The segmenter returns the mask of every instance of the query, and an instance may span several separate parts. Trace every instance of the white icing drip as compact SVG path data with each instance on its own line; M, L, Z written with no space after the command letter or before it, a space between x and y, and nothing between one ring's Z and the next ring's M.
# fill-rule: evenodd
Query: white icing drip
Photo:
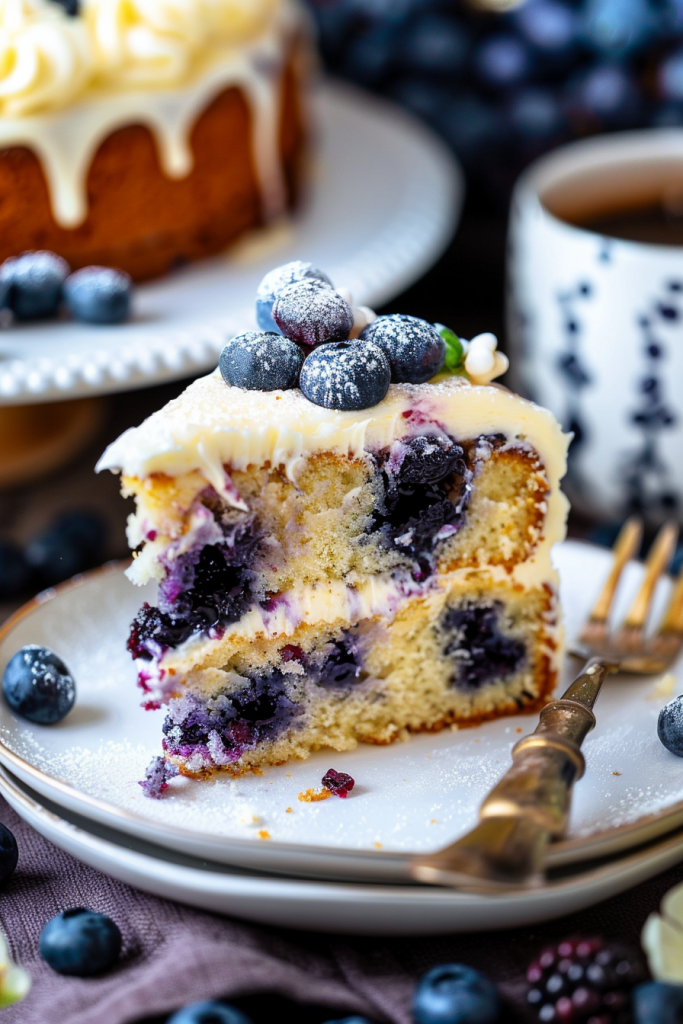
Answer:
M194 123L215 97L228 88L237 87L242 90L252 114L252 149L255 171L261 193L264 218L271 218L283 211L287 199L279 147L278 114L280 109L281 81L293 10L290 6L289 17L283 17L256 41L246 47L215 49L210 60L191 84L170 88L94 91L77 103L60 111L48 111L27 117L0 117L0 147L25 146L31 149L41 161L56 222L65 228L76 228L87 216L86 178L98 146L113 132L128 125L144 125L151 131L156 143L162 170L169 178L178 179L190 174L193 164L190 138Z

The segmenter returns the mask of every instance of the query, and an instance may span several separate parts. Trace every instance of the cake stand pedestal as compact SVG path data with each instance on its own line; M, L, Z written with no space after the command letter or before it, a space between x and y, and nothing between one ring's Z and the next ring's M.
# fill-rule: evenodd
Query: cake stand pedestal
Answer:
M103 420L106 405L104 400L95 397L70 401L12 406L0 406L0 488L5 489L24 484L59 468L73 458L91 443Z

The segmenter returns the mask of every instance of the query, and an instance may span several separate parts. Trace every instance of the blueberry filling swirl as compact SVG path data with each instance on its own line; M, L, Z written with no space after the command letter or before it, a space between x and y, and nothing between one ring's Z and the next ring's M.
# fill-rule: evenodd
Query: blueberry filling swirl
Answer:
M145 603L133 620L127 648L135 659L151 660L160 658L166 650L176 648L196 634L218 638L225 627L239 620L253 604L264 603L265 595L259 592L257 579L263 539L261 527L253 514L236 523L225 519L220 503L207 493L202 497L212 528L218 534L209 543L195 544L186 552L165 561L166 575L159 587L158 608ZM365 540L378 540L386 548L400 553L411 563L414 580L425 581L434 571L438 543L457 532L463 524L472 487L472 475L464 448L444 434L433 434L397 441L374 458L380 485L380 495ZM357 669L343 667L350 663L342 649L337 651L338 677L352 678Z

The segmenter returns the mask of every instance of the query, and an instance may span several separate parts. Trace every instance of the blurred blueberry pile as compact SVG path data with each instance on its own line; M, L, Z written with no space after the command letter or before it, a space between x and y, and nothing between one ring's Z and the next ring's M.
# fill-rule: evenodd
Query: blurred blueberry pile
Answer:
M105 553L107 527L102 517L96 512L85 509L77 509L59 514L32 537L25 546L20 546L8 538L0 536L0 601L7 601L22 597L54 585L101 563Z
M638 127L683 125L683 0L529 0L502 14L476 10L463 0L308 0L318 24L323 57L328 71L397 101L429 122L450 145L466 167L471 184L504 202L519 171L534 157L560 143L599 132Z

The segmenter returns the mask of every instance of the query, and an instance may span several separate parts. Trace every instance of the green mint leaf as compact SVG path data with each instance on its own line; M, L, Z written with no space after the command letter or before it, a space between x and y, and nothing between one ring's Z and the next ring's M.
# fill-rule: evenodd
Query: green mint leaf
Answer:
M444 341L446 346L446 352L444 364L444 369L452 374L462 367L464 360L464 349L457 335L449 328L443 325L435 325L438 333Z

